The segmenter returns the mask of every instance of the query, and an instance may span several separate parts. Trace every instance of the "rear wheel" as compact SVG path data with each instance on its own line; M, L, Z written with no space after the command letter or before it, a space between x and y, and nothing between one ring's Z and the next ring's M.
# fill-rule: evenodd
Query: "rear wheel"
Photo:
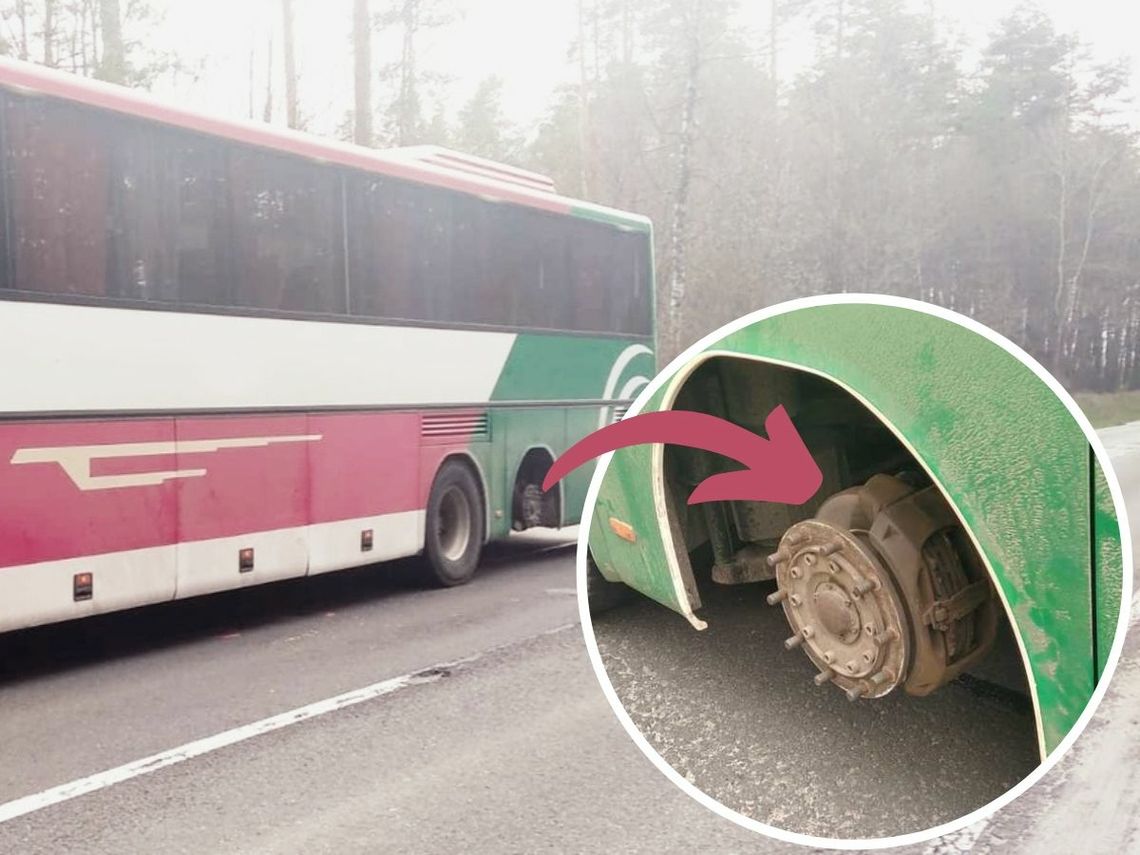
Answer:
M470 468L459 461L452 460L444 463L436 477L428 498L425 539L425 555L427 562L428 581L439 586L454 586L467 582L475 572L482 549L485 524L485 514L479 486Z

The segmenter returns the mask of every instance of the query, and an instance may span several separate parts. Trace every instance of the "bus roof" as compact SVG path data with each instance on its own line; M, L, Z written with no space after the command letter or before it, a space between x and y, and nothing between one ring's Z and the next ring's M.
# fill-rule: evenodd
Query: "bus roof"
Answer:
M649 218L556 194L551 178L504 164L434 146L420 146L379 150L338 141L264 123L226 118L188 110L131 89L0 56L0 88L60 98L172 126L307 158L472 194L492 201L505 201L547 211L592 219L647 231Z

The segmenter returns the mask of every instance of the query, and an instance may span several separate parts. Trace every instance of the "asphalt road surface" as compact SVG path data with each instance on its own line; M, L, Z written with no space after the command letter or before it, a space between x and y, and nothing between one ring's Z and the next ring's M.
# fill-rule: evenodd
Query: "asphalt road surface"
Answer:
M429 592L410 584L408 563L344 572L0 637L0 811L21 814L0 824L0 852L269 852L804 852L726 823L681 793L646 760L617 723L597 686L577 627L572 549L541 537L520 536L492 551L488 564L469 586ZM1140 647L1133 639L1098 717L1070 754L1040 785L986 823L911 851L915 853L1004 852L1108 853L1135 849L1140 800ZM1105 433L1127 493L1140 500L1140 425ZM881 728L856 733L836 725L800 748L826 757L835 745L879 739ZM852 796L881 801L898 795L885 785ZM904 807L927 797L917 792L904 798ZM796 687L803 679L783 658Z
M472 584L455 590L419 590L408 581L408 564L386 565L0 636L0 803L10 803L147 758L354 690L429 669L427 676L360 703L286 726L10 819L0 825L0 853L250 852L689 852L698 844L719 851L756 851L756 836L719 819L666 782L629 740L605 702L584 651L575 602L573 549L524 534L495 549Z

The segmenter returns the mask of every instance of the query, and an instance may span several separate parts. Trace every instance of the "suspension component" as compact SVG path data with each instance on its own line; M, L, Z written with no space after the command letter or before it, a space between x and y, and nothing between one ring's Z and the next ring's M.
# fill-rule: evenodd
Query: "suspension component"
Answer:
M998 611L986 571L952 510L934 485L919 489L894 476L875 475L863 486L838 492L825 501L814 518L791 525L768 561L774 566L778 590L767 598L770 605L780 604L795 634L784 643L789 650L799 646L820 670L815 684L833 683L852 700L882 697L900 686L910 695L926 695L953 679L987 653L996 635Z

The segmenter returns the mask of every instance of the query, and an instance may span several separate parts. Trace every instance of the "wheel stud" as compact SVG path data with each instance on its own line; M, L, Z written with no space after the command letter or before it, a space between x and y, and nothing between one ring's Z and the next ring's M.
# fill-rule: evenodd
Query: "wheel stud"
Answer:
M769 605L774 606L787 599L788 593L786 590L780 589L767 596L766 600Z
M816 674L813 679L816 686L821 686L830 681L834 678L835 674L834 669L828 668Z
M876 643L881 645L898 639L899 635L898 631L892 627L885 630L874 637Z
M849 701L853 702L864 696L866 692L865 686L857 685L846 691L846 695Z
M873 675L870 679L871 683L877 686L879 686L889 681L893 678L892 672L886 669L884 669Z
M790 558L790 553L783 549L780 549L776 552L771 554L767 557L766 561L769 567L774 568L779 564L786 561Z
M791 650L799 646L803 643L804 639L801 634L797 633L784 641L785 650Z

